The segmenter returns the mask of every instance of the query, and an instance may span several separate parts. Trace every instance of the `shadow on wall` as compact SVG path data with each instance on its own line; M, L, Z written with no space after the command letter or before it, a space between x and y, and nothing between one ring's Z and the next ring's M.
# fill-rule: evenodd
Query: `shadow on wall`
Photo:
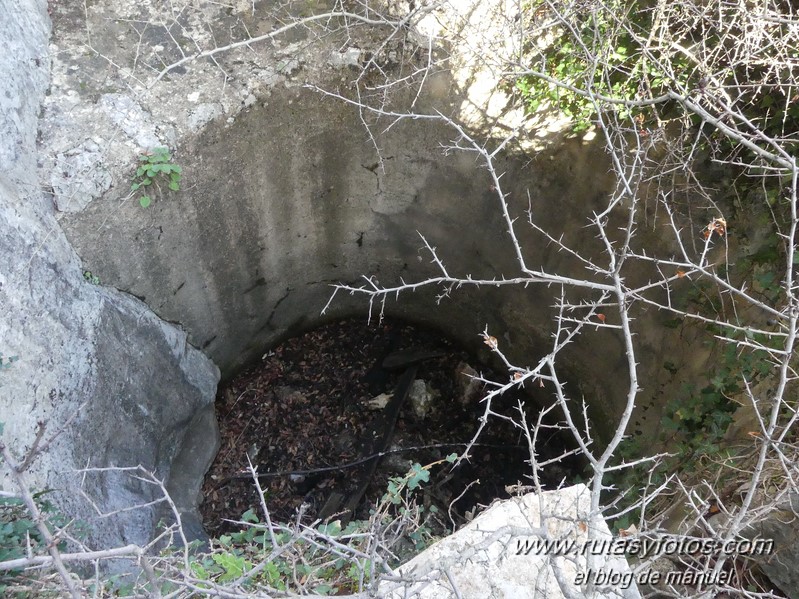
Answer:
M214 121L197 136L182 142L180 160L184 168L184 189L143 210L133 202L120 206L110 198L94 202L78 215L68 215L61 223L84 261L104 282L143 298L164 320L180 322L194 343L217 363L224 378L263 355L264 349L293 334L341 316L367 315L367 300L339 293L324 317L321 313L336 282L363 284L363 275L372 275L385 286L439 275L420 235L430 242L453 275L490 279L521 274L507 234L495 188L486 170L468 152L442 153L441 141L453 138L453 129L444 123L430 120L403 121L378 139L382 155L376 154L354 108L309 90L275 88L267 104L257 104L239 114L232 124ZM552 324L553 289L542 288L459 289L436 306L437 287L404 294L388 300L385 312L445 331L467 347L479 348L484 327L505 343L503 350L524 365L547 351ZM603 201L612 181L596 176L604 156L595 148L573 139L546 153L497 158L512 214L524 218L530 196L538 221L556 236L565 232L578 247L599 249L591 231L584 228L586 215ZM614 412L614 401L622 401L626 377L609 377L620 389L608 388L607 375L621 366L620 345L598 334L591 360L582 360L576 373L586 382L601 376L605 382L593 394L603 413ZM521 238L529 264L563 274L584 274L580 265L522 226ZM437 99L430 97L422 112L432 113Z

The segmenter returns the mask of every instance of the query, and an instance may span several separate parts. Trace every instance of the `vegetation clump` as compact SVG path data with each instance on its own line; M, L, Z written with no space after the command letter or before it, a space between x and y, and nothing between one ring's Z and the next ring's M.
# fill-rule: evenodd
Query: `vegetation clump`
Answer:
M172 156L167 147L158 147L139 156L140 165L136 170L131 187L131 192L142 190L142 194L139 199L140 206L144 208L150 206L152 199L149 189L152 185L158 186L159 181L163 180L171 191L178 191L180 187L182 167L172 162Z

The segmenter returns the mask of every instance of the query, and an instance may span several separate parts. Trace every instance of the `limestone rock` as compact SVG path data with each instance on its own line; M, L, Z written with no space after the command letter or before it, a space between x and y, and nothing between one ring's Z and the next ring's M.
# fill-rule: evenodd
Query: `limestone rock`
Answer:
M0 40L4 47L0 60L3 76L0 82L0 171L11 179L27 176L30 180L36 166L35 153L38 111L40 99L49 82L48 40L50 29L44 0L9 0L3 4L3 17L0 21Z
M791 599L799 599L799 571L796 566L799 561L799 526L796 515L799 511L799 494L791 493L789 498L776 510L769 510L768 517L743 533L749 538L771 539L774 543L773 552L769 555L756 557L758 564L771 581Z
M58 210L64 212L77 212L85 208L91 200L99 197L111 187L112 177L102 162L102 152L96 143L89 141L70 151L58 154L57 159L58 168L54 169L51 174L51 183L53 190L55 204Z
M360 66L361 52L359 48L352 47L342 51L335 51L331 52L327 62L335 68L340 68L349 66L354 67Z
M37 114L47 85L48 22L46 1L10 0L0 21L0 43L7 51L0 55L0 146L0 255L7 257L0 264L0 354L20 358L1 372L0 418L4 423L3 440L19 458L32 446L40 422L48 436L63 431L26 472L27 481L35 490L53 489L49 497L68 515L86 521L89 531L88 544L98 547L149 542L162 515L152 506L99 519L81 495L82 490L93 499L104 513L156 500L157 488L120 472L99 471L89 473L83 485L78 468L143 467L165 481L192 532L201 536L196 509L198 486L218 443L213 403L219 372L215 365L187 342L186 332L159 319L143 302L115 290L92 285L83 278L81 264L62 231L36 177ZM0 489L13 490L15 485L4 466L0 464Z
M123 94L104 94L99 101L100 105L108 115L113 123L121 128L142 150L149 150L162 145L156 133L156 129L151 115L142 109L140 105L132 98Z
M590 512L590 493L583 484L567 488L543 493L541 497L531 494L496 503L459 531L435 544L399 568L404 582L386 582L380 585L379 596L394 599L408 596L433 599L460 597L485 597L515 599L587 597L575 582L578 571L586 572L586 557L578 555L557 556L517 551L518 543L529 542L546 528L551 538L572 539L578 544L587 541L587 532L577 524ZM632 573L626 561L620 558L599 554L598 562L592 565L595 571L614 572L631 577ZM640 595L634 583L627 588L592 594L595 599L607 597L639 599ZM600 520L593 524L598 539L610 539L611 535L604 521ZM552 515L541 522L541 512ZM560 572L560 581L556 577L556 567Z
M189 129L194 132L200 131L204 127L213 120L220 117L223 113L223 107L217 103L202 103L189 113L188 122Z

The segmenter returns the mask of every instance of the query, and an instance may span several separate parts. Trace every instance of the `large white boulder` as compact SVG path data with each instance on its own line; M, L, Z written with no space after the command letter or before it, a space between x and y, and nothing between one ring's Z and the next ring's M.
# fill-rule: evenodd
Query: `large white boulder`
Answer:
M526 495L495 503L462 529L438 542L399 568L402 580L385 582L380 588L380 595L391 598L412 597L435 599L455 598L530 599L538 598L555 599L612 598L641 599L626 559L599 550L583 551L584 547L598 548L613 538L602 517L590 517L590 492L584 484L560 490ZM579 581L590 572L592 581L607 581L590 589ZM542 543L547 541L556 542L560 552L552 546L547 550Z

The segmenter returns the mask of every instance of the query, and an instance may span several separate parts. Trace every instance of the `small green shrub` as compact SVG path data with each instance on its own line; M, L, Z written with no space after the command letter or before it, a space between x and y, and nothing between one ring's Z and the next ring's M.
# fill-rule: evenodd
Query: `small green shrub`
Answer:
M95 285L100 285L101 282L99 276L94 275L91 271L87 270L83 272L84 279L88 282Z
M131 187L132 193L141 189L144 191L154 183L164 179L171 191L179 191L182 170L179 165L172 163L172 157L167 147L160 147L139 156L139 160L142 164L137 169ZM139 200L140 205L145 208L151 204L152 199L149 194L143 193Z
M46 547L44 541L35 523L21 499L14 497L0 497L0 561L23 558L29 555L29 550L33 555L45 553ZM50 524L59 525L65 524L66 520L49 501L42 499L45 491L34 496L40 510ZM24 575L21 570L0 572L0 595L4 596L9 586L16 584ZM58 545L60 550L67 548L64 542Z
M406 475L392 477L387 486L387 491L372 511L370 520L353 520L345 526L338 520L317 525L313 540L298 539L285 527L269 530L252 509L242 514L241 521L247 525L238 532L221 536L213 542L214 547L211 553L191 555L190 560L191 573L200 581L199 586L230 582L245 577L244 588L258 589L264 586L283 592L313 592L320 595L334 595L342 593L359 592L371 581L375 566L371 560L355 557L368 551L375 528L395 526L397 514L408 524L400 538L417 553L427 547L433 539L432 532L421 517L424 507L416 505L413 496L430 477L430 468L437 463L456 461L458 455L452 454L446 458L425 466L415 463ZM341 548L346 545L354 550L350 557ZM432 506L427 512L434 514L436 509Z
M633 101L658 95L664 91L669 78L655 62L646 58L639 41L651 27L651 12L625 0L612 0L593 10L587 10L576 19L576 28L570 32L560 30L546 46L529 45L523 57L532 70L538 71L568 86L619 101ZM572 121L572 132L577 133L587 131L596 119L598 110L613 110L624 120L634 116L640 127L655 116L651 110L638 108L635 112L621 104L605 105L561 85L542 79L535 75L523 75L513 82L528 111L535 112L544 102ZM550 14L551 8L542 0L534 0L527 5L527 18L534 20ZM678 72L689 73L689 67L681 57L668 56L670 60L678 62ZM599 62L602 68L596 68L595 61Z
M683 477L699 476L707 467L708 460L716 469L730 457L730 451L723 440L739 405L733 398L744 390L743 378L752 386L772 373L773 367L767 351L740 347L730 342L720 354L715 369L709 373L704 387L686 383L679 394L666 403L662 414L659 441L670 453L654 468L648 463L612 473L607 477L613 497L619 500L618 505L623 507L636 501L642 488L662 483L669 475L677 474ZM650 440L645 437L632 435L619 446L619 457L626 462L634 461L647 453ZM731 339L745 338L768 347L780 342L757 333L749 333L708 325L708 332ZM637 522L640 516L640 509L636 509L613 521L613 528L617 531ZM678 373L678 367L669 361L663 366L673 374Z

